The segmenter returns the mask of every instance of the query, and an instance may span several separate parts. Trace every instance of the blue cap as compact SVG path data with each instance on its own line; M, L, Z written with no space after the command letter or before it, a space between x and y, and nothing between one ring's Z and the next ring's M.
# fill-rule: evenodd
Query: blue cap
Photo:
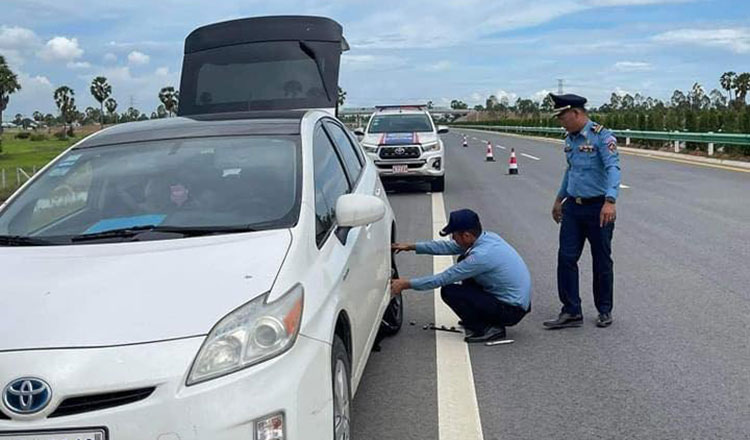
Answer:
M550 93L550 97L551 97L554 103L553 114L556 116L569 109L575 108L579 108L583 109L587 99L583 97L573 94L569 94L557 95Z
M442 236L446 236L454 232L458 232L471 230L481 228L481 224L477 213L469 209L461 209L450 213L448 224L438 233Z

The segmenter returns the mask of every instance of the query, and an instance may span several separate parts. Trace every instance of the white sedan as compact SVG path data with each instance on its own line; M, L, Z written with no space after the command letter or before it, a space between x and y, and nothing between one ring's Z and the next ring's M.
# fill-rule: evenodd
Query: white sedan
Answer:
M120 125L85 139L52 162L0 209L0 266L3 278L0 299L0 438L23 439L214 439L316 439L349 438L350 403L385 315L390 318L384 331L394 333L401 325L400 303L389 298L394 217L374 165L361 150L356 140L329 112L310 110L196 119L180 118Z

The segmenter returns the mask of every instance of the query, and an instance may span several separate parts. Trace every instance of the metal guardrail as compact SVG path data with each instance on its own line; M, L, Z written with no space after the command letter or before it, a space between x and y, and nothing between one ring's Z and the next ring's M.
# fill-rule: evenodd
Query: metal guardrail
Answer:
M620 139L624 138L626 146L630 144L630 139L659 140L673 142L675 147L675 152L679 152L683 148L685 142L705 143L708 144L709 155L713 154L714 144L750 146L750 134L716 133L710 132L706 133L673 131L675 132L667 132L632 130L627 129L625 130L613 130L614 134ZM565 133L564 128L554 127L530 127L487 125L450 125L456 128L465 128L482 129L491 131L495 131L517 133L528 133L557 134L561 136Z

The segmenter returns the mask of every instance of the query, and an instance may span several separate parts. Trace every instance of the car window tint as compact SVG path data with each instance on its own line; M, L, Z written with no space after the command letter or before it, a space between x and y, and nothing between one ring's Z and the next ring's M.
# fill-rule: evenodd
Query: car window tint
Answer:
M336 202L340 196L349 192L350 188L342 165L329 138L323 130L322 126L318 126L315 130L313 140L313 154L314 166L316 227L316 241L320 246L335 223L335 210Z
M342 156L343 160L352 182L356 181L362 169L362 163L358 155L355 150L355 146L351 142L349 138L340 126L330 122L326 122L326 127L331 135L339 150Z

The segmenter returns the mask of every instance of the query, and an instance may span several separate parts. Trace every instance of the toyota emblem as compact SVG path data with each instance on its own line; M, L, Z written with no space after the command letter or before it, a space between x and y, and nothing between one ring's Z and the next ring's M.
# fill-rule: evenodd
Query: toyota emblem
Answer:
M52 394L50 386L43 380L36 378L27 377L15 380L6 386L3 392L3 402L6 407L13 412L19 414L31 414L36 413L44 409L50 402Z

